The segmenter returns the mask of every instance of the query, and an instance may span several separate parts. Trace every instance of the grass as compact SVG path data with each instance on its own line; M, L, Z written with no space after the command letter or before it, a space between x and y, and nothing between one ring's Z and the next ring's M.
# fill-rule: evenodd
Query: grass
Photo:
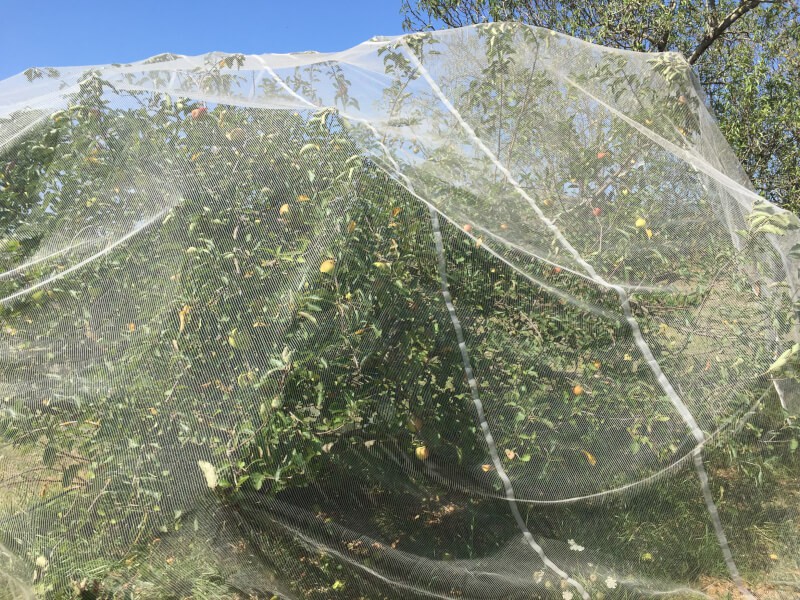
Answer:
M393 597L391 586L373 586L354 564L370 565L380 570L382 553L368 549L365 539L379 540L389 561L398 560L399 578L412 577L418 565L505 569L509 565L494 558L536 564L522 549L510 557L509 544L520 537L503 499L478 498L433 484L421 474L403 467L389 473L383 461L360 470L362 485L351 479L321 481L319 486L280 493L284 514L256 494L230 506L212 495L198 499L198 504L166 530L145 534L134 551L118 560L109 560L98 546L95 558L62 575L69 580L54 597L155 599L159 598L240 599L269 597L276 588L308 599ZM696 474L690 464L642 490L604 501L560 506L521 505L533 535L549 544L547 553L605 598L636 598L642 595L622 586L630 578L650 579L653 588L683 580L712 598L736 600L741 597L729 577L702 498ZM781 600L796 592L800 578L800 523L797 512L800 501L800 458L788 443L796 431L771 398L740 433L706 450L706 462L712 491L741 574L761 600ZM0 515L5 517L63 491L50 470L43 483L34 476L42 466L41 456L6 444L0 453ZM291 534L290 525L312 535L320 544L318 549L308 547ZM604 589L603 583L609 571L621 584L617 590ZM561 596L556 578L542 592L554 598ZM562 543L572 538L585 549L574 553ZM677 592L671 598L698 597ZM35 571L30 557L28 573ZM404 479L404 486L389 485Z

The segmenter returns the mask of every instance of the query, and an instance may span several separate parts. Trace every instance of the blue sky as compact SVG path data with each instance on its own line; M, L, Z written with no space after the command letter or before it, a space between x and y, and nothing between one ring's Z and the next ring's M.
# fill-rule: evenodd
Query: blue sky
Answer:
M287 52L308 50L329 51L348 48L375 35L393 35L402 33L401 0L200 0L175 2L168 0L0 0L0 80L16 74L31 66L63 66L131 62L164 52L197 54L214 50L247 53Z

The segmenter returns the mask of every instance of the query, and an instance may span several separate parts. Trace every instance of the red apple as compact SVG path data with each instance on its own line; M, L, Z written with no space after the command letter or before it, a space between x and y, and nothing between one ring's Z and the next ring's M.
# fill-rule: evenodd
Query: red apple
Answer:
M595 217L599 217L602 211L603 210L599 207L595 207L592 209L592 213Z

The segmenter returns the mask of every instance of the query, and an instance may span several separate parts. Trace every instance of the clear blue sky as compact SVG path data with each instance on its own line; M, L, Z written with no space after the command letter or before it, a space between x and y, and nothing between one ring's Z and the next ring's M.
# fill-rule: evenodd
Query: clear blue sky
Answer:
M160 0L0 0L0 80L16 74L31 66L63 66L131 62L164 52L183 54L197 54L215 50L246 53L279 53L308 50L329 51L348 48L376 35L394 35L402 33L401 0Z

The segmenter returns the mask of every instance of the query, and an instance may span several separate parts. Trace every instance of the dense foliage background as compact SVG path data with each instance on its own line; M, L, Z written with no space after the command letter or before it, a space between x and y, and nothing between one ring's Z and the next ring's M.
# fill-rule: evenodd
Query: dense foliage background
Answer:
M722 130L760 194L795 211L800 211L800 23L800 4L791 0L761 2L757 0L603 0L598 2L541 0L402 0L403 25L410 31L424 31L444 26L455 27L482 22L512 20L548 28L608 47L654 52L679 51L692 63Z

